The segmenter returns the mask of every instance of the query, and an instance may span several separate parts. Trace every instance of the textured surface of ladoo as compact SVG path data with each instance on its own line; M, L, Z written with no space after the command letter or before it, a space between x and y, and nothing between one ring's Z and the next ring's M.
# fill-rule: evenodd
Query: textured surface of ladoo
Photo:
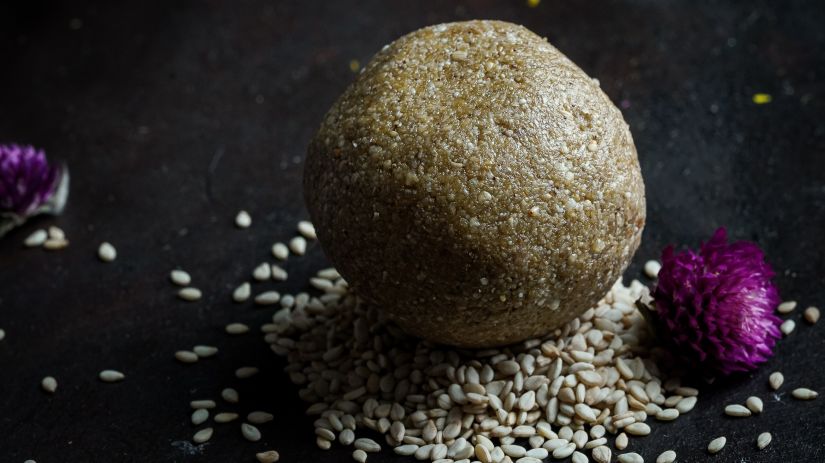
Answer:
M383 48L331 108L309 147L305 170L305 198L325 252L344 276L368 302L378 304L405 330L436 342L475 347L506 344L549 332L595 304L624 270L638 246L645 219L644 187L633 141L627 124L597 83L547 41L523 27L500 21L469 21L434 26L414 31Z

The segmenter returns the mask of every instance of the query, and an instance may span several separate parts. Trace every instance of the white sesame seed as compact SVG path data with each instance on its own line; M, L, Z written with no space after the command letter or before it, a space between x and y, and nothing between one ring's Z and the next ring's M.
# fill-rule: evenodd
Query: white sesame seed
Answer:
M239 394L235 389L231 388L226 388L221 391L221 396L226 402L231 403L238 403L239 399Z
M241 426L241 430L243 437L252 442L258 442L261 438L261 434L258 428L252 425L244 422Z
M803 314L803 318L810 324L816 324L820 317L820 311L817 307L811 306L806 308Z
M781 314L786 314L792 312L797 306L797 302L795 301L787 301L780 303L777 307L777 312Z
M209 416L209 411L206 409L196 409L191 416L191 423L196 426L202 424L208 420Z
M57 226L50 226L48 230L48 235L49 239L56 240L65 240L66 238L65 232Z
M780 326L780 329L782 333L786 335L790 335L793 331L795 327L795 321L790 319L787 319L789 320L785 320Z
M355 440L354 445L356 448L370 453L379 452L381 448L379 444L373 440L368 438L360 438Z
M179 362L184 363L196 363L198 360L198 356L195 352L182 350L175 353L175 357Z
M212 409L216 407L215 401L207 399L203 400L194 400L190 402L190 407L193 409Z
M202 298L202 294L199 289L192 287L187 287L179 290L177 294L180 299L187 301L196 301Z
M747 408L741 405L737 404L732 404L726 406L724 410L726 415L734 417L746 417L751 416L752 412Z
M667 450L659 455L656 460L656 463L672 463L676 461L676 455L675 451L671 450Z
M252 273L253 278L258 281L265 281L271 279L271 267L268 263L264 262L256 266Z
M192 439L194 443L199 444L206 442L212 437L213 433L213 428L210 427L200 430L194 434Z
M797 388L792 391L792 396L797 399L802 400L812 400L817 398L818 394L816 391L806 388Z
M634 452L622 454L617 457L619 463L644 463L644 459L638 454Z
M103 382L112 383L121 381L125 378L124 374L118 371L114 370L104 370L99 373L99 379L103 381Z
M280 294L276 291L266 291L256 296L254 300L256 304L261 305L272 305L277 303L280 299Z
M53 251L65 249L69 245L69 241L64 239L54 239L50 238L43 243L43 248L50 251Z
M769 383L770 387L774 390L778 390L782 385L784 381L784 375L780 372L773 372L769 377Z
M261 463L275 463L279 461L280 457L278 452L273 450L269 450L264 452L256 453L257 460Z
M723 449L726 443L726 437L722 436L712 440L708 445L707 449L709 453L713 454L717 453Z
M765 448L766 447L770 444L772 440L772 436L771 433L767 432L762 432L757 438L757 446L760 450Z
M746 401L746 406L752 413L757 414L761 413L763 410L763 402L760 398L755 396L750 396Z
M212 346L202 345L194 346L193 351L199 358L206 358L214 356L218 352L218 348Z
M297 229L299 233L307 239L313 240L317 239L316 231L312 223L308 221L300 221L297 225Z
M305 238L301 236L296 236L290 240L288 246L290 251L295 254L300 256L305 254L307 246L307 243Z
M661 268L661 264L655 260L648 260L644 265L644 272L647 277L653 279L657 278L659 272Z
M627 435L623 432L616 437L614 444L616 448L616 449L621 450L625 449L629 443L629 440Z
M596 463L610 463L612 456L612 452L610 448L604 445L602 445L593 449L591 455Z
M237 303L241 303L247 301L251 295L251 286L249 282L245 282L240 285L233 291L232 296L233 301Z
M678 410L674 408L667 408L661 410L657 412L655 416L657 420L664 421L670 421L674 420L678 418L680 414Z
M246 379L251 377L255 375L259 372L258 368L254 367L240 367L235 372L235 376L240 379Z
M249 327L242 323L231 323L225 326L225 330L227 334L235 335L244 334L249 331Z
M222 412L215 415L214 421L219 424L223 424L231 422L237 419L240 416L236 413L226 412Z
M43 390L51 394L53 394L56 390L58 385L55 378L51 376L46 376L41 381L41 386Z
M277 265L271 265L271 271L272 279L278 281L284 281L288 279L288 273L281 267Z
M44 229L38 229L29 235L24 241L24 246L29 247L38 247L43 245L48 238L48 232Z
M271 251L274 257L280 260L286 260L289 255L289 249L284 243L278 242L273 245Z
M113 245L108 242L104 242L99 245L98 251L98 256L101 261L106 262L111 262L115 260L117 255L116 250Z
M645 423L641 422L637 422L629 425L624 428L625 432L631 435L638 436L644 436L649 435L651 431L650 427Z
M237 214L235 218L235 224L238 228L245 229L251 227L252 219L248 212L244 210L240 210Z
M352 452L352 456L353 460L359 463L364 463L366 462L368 457L366 452L360 449L356 449Z
M247 421L253 424L263 424L272 421L275 417L271 414L266 412L260 411L252 411L247 416Z
M191 276L187 272L182 270L177 269L170 272L170 279L175 285L182 286L188 286L191 282Z
M6 334L4 330L2 329L0 329L0 341L1 341L5 338Z

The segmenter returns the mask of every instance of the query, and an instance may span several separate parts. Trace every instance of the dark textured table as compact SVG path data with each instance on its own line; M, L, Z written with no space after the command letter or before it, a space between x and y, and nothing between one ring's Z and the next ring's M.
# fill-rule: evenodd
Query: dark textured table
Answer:
M825 6L821 1L753 2L646 1L584 2L545 0L532 9L523 1L318 1L19 1L0 4L0 140L34 143L70 165L73 185L69 205L63 217L38 219L0 240L0 327L8 333L0 345L0 461L5 462L232 462L253 461L256 450L278 448L284 462L351 461L349 450L320 451L315 447L311 421L277 360L257 334L228 338L222 325L237 320L257 327L270 313L230 303L228 293L256 262L267 259L271 243L291 237L296 220L305 216L301 195L301 160L307 143L328 106L352 79L350 61L364 62L385 43L420 26L459 19L496 18L519 22L545 36L595 78L623 111L633 131L647 185L649 221L629 279L668 242L696 244L724 224L735 238L757 240L780 273L777 279L784 297L825 306ZM804 385L825 392L825 324L812 327L800 321L796 331L779 345L776 357L754 373L704 387L696 410L670 424L655 423L652 436L633 440L630 448L651 460L672 447L684 462L796 462L825 460L823 398L804 403L789 398L790 388ZM262 426L264 440L255 444L244 441L235 424L219 426L209 444L193 451L181 443L193 435L188 400L212 396L235 384L243 397L237 410L246 414L253 403L278 415L275 422ZM61 253L22 249L21 241L34 229L55 223L66 230L72 245ZM166 275L178 265L189 270L205 296L198 304L178 301ZM316 244L307 259L289 261L290 281L278 287L294 293L324 258ZM723 416L722 406L756 393L766 400L763 415L737 421ZM214 344L222 349L217 357L184 367L172 355L197 343ZM118 246L118 261L102 265L95 256L97 245L106 239ZM125 371L126 381L111 385L99 383L96 373L106 367ZM253 213L254 227L243 232L231 225L235 212L243 207ZM767 375L776 369L785 372L786 385L778 396L768 392ZM236 381L233 369L246 364L262 366L262 374L252 380ZM727 435L727 448L712 458L704 450L711 437ZM39 380L53 374L61 385L52 397L40 391ZM761 431L772 431L775 441L764 451L756 451L755 438ZM407 461L387 452L369 458L371 462ZM754 105L753 93L772 94L771 104Z

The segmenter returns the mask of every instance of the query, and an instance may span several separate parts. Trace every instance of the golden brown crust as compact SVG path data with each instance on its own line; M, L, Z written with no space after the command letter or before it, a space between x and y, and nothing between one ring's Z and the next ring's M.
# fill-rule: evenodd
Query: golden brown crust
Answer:
M410 33L382 49L329 111L309 147L305 170L305 198L322 245L335 266L365 300L381 305L405 330L436 342L472 347L506 344L549 332L595 304L622 272L638 246L645 218L644 187L631 134L618 109L586 74L550 44L522 26L497 21L470 21L433 26Z

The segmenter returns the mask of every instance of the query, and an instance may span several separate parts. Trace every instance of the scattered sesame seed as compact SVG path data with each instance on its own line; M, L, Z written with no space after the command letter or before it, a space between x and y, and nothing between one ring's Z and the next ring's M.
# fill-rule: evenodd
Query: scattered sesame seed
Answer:
M316 231L313 224L308 221L300 221L297 225L297 229L300 234L307 239L316 240L317 238Z
M644 272L647 277L653 279L657 278L659 272L661 268L661 264L655 260L648 260L644 265Z
M231 388L226 388L221 391L221 396L226 402L231 403L238 403L239 399L239 394L235 389Z
M777 312L781 314L786 314L792 312L797 306L797 302L795 301L787 301L780 303L777 307Z
M244 210L240 210L237 214L235 218L235 224L238 228L245 229L251 227L252 219L248 212Z
M275 417L271 414L266 412L260 411L252 411L247 416L247 421L253 424L263 424L272 421Z
M712 440L708 445L707 449L709 453L713 454L717 453L723 449L726 443L726 437L722 436Z
M781 333L782 332L785 336L789 335L794 331L795 327L796 324L794 320L788 319L783 322L780 326Z
M103 381L103 382L112 383L121 381L125 378L124 374L118 371L114 370L104 370L99 373L99 379Z
M215 415L214 421L220 424L224 424L235 420L240 416L236 413L226 412L222 412Z
M286 260L289 255L289 249L284 243L278 242L273 245L271 251L274 257L280 260Z
M48 235L49 239L56 240L65 240L66 238L65 232L57 226L50 226L48 230Z
M761 450L768 446L771 442L772 441L772 437L771 433L767 432L762 432L757 438L757 447Z
M235 289L232 294L232 298L234 302L241 303L247 301L251 295L251 286L249 282L244 282Z
M202 298L202 294L199 289L192 287L187 287L179 290L177 294L179 298L185 301L196 301Z
M235 376L240 379L246 379L251 377L255 375L259 372L258 368L254 367L240 367L235 372Z
M803 314L803 318L810 324L816 324L820 317L820 311L817 307L811 306L806 308Z
M199 357L195 352L182 350L175 353L175 358L180 362L189 364L198 362Z
M115 260L117 255L116 250L113 245L108 242L104 242L99 245L98 251L98 256L101 261L106 262L111 262Z
M774 390L778 390L782 385L784 381L784 375L780 372L773 372L769 377L769 383L770 387Z
M255 267L252 274L253 278L258 281L265 281L271 279L271 268L269 264L264 262Z
M198 426L202 424L208 420L209 416L209 411L206 409L200 408L202 409L197 409L192 413L191 418L191 422L194 426Z
M254 300L256 304L261 305L272 305L277 303L280 299L280 294L276 291L266 291L256 296Z
M792 396L797 399L802 400L812 400L817 398L818 394L816 391L806 388L797 388L792 391Z
M23 242L24 246L31 248L35 247L39 247L43 245L48 238L48 232L44 229L38 229L29 235Z
M46 392L53 394L56 390L58 385L56 379L51 376L46 376L41 381L41 388Z
M212 409L216 407L215 401L207 399L202 400L196 400L190 401L190 407L193 409Z
M213 428L210 427L200 430L194 434L192 439L194 443L199 444L206 442L212 437L213 433Z
M634 452L622 454L617 457L619 463L644 463L642 456Z
M218 348L212 346L202 345L194 346L193 351L199 358L206 358L214 356L218 352Z
M241 426L241 430L243 437L252 442L258 442L261 438L261 434L258 428L252 425L244 422Z
M244 334L249 331L249 327L242 323L231 323L225 326L225 330L227 334L235 335Z
M656 460L656 463L672 463L676 461L676 455L675 451L671 450L667 450L659 455Z
M746 401L746 406L752 413L757 414L761 413L763 410L763 402L760 398L755 396L750 396Z
M191 282L191 276L185 271L178 269L170 271L170 279L175 285L182 286L188 286Z
M264 452L256 453L257 460L261 463L275 463L279 461L280 457L278 452L274 450L270 450Z
M288 246L290 251L295 254L300 256L305 254L307 246L307 243L305 238L301 236L296 236L290 240Z
M747 417L752 415L751 410L741 405L737 404L732 404L726 406L724 410L726 415L734 417Z

